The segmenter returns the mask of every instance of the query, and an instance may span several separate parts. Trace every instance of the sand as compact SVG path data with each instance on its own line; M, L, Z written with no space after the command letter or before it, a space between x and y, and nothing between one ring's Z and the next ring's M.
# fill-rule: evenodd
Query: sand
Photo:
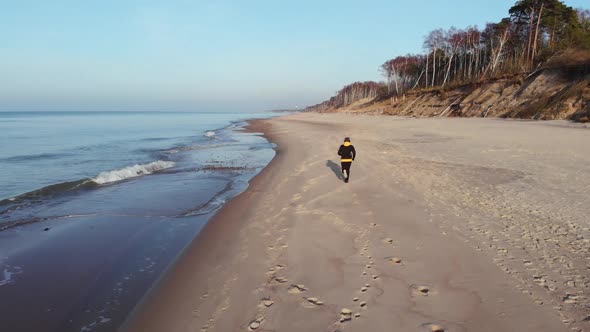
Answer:
M537 122L443 118L420 119L342 114L299 114L255 122L251 129L264 132L277 146L277 156L251 183L249 189L225 205L130 318L122 330L133 331L351 331L590 331L589 282L590 228L587 216L590 212L590 130L561 122ZM340 178L337 150L344 136L350 136L359 154L351 169L351 181L346 185Z

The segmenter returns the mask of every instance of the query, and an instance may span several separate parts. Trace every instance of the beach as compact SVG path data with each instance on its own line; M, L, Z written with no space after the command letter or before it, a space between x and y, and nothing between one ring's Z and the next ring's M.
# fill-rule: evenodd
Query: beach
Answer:
M513 121L496 119L434 118L424 119L346 114L298 114L251 122L250 130L264 133L277 146L274 160L251 181L247 190L227 203L214 217L136 309L121 330L128 331L384 331L589 331L590 241L590 177L587 169L590 162L589 129L566 122ZM347 135L359 154L352 166L350 184L342 181L337 149Z

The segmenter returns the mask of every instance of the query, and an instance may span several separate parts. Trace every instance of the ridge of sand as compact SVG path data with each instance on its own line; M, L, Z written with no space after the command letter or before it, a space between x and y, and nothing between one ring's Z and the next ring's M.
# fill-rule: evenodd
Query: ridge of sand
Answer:
M277 157L251 183L250 188L227 204L197 238L123 329L131 331L359 331L590 331L588 307L590 232L587 216L590 209L590 145L590 131L559 124L477 119L414 119L336 114L299 114L255 122L252 129L263 132L277 145ZM350 136L359 154L352 167L350 184L344 184L339 177L337 149L344 136Z

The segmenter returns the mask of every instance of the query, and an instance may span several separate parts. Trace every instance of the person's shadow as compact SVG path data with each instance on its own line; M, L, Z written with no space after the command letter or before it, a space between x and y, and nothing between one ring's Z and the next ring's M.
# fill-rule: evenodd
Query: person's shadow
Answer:
M330 168L334 173L336 175L338 179L343 180L344 178L341 170L341 166L338 164L330 160L327 160L326 166Z

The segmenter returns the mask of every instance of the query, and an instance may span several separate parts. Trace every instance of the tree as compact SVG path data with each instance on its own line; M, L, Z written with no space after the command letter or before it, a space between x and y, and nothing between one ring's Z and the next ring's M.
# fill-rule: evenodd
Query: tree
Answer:
M453 62L453 58L458 49L463 41L464 36L462 31L457 30L457 29L453 27L447 32L446 41L446 52L445 52L448 57L447 64L447 70L443 81L441 87L445 85L449 77L451 66Z
M437 51L439 47L440 47L444 40L444 33L442 29L438 29L430 32L426 39L424 43L425 48L431 50L432 56L432 81L431 86L433 87L435 83L437 70L436 63Z
M386 61L381 67L382 71L387 78L388 86L388 92L391 93L391 87L395 88L395 94L398 95L403 94L413 83L413 87L417 86L421 77L425 71L424 66L424 56L420 55L413 55L409 54L405 56L399 56L393 59Z
M502 61L504 56L504 48L509 38L510 34L509 35L511 24L509 19L504 19L499 23L488 23L483 33L485 46L488 50L489 56L486 67L482 76L488 73L492 75L495 73L498 66Z

